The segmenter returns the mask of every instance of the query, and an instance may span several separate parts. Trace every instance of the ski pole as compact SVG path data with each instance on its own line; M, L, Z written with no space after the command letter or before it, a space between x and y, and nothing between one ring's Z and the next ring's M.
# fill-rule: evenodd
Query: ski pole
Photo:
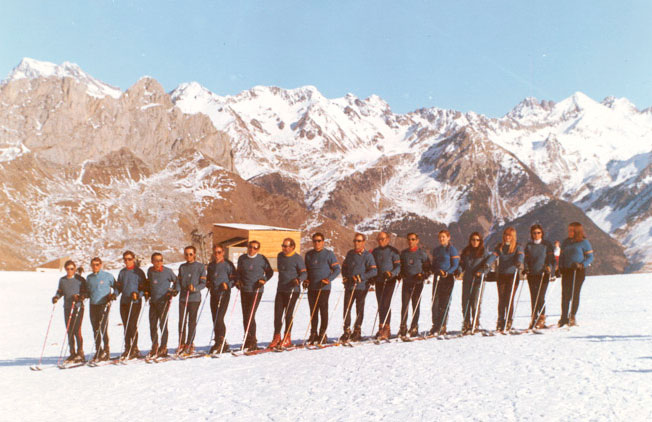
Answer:
M185 341L186 323L186 318L187 314L188 302L190 290L187 290L187 294L186 295L183 315L181 328L179 334L179 344L177 350L177 356L181 351L181 346L184 339Z
M322 291L323 286L321 286L319 290L315 301L315 305L313 307L305 334L304 335L304 339L303 346L305 346L308 340L308 333L311 328L311 324L315 314L315 312L317 308L319 303L319 299Z
M50 315L49 322L47 328L41 353L38 364L34 367L37 371L40 367L44 353L44 351L49 333L56 305L56 303L54 303L52 307L51 316Z
M102 317L99 324L99 328L96 333L94 337L95 347L95 354L97 357L98 349L97 345L98 343L98 339L99 337L102 333L102 329L104 320L108 312L107 309L110 309L110 302L108 302L105 306L105 307L102 313Z
M538 290L532 311L531 320L531 328L534 328L536 321L538 321L540 314L541 316L541 312L538 308L538 302L540 295L542 287L543 281L545 275L545 271L543 272L542 272Z
M189 332L189 339L192 339L193 341L189 341L189 343L193 343L196 332L196 328L201 316L209 294L208 288L207 290L199 312L196 318L194 327L194 331L191 337Z
M417 309L419 309L420 304L423 294L424 289L425 291L425 283L422 283L422 288L418 299L415 306L414 307L415 311ZM411 322L410 326L412 326L414 324L415 320L415 312L413 311L412 319ZM407 316L407 311L406 313L406 318ZM415 286L416 288L416 283ZM409 306L409 301L408 304Z
M505 321L503 329L503 331L505 331L508 323L511 310L511 306L514 298L514 290L516 283L516 278L517 280L519 270L517 268L514 274L513 281L510 292L510 300L508 305L507 314L505 317ZM510 328L511 330L511 325Z
M357 284L357 282L354 282L354 283L353 288L351 291L351 295L346 311L344 315L343 323L345 322L347 317L350 312L352 305L353 300L355 292L355 288ZM353 279L354 281L356 280L356 276L354 276Z
M123 356L128 351L124 350L126 349L126 341L128 326L132 309L133 304L133 300L130 300L130 304L127 318L126 323L123 324L124 334L123 339L123 343L121 348L123 351ZM121 357L118 359L122 359L122 355Z
M442 322L440 325L439 333L441 333L441 329L447 324L447 319L448 313L452 300L452 292L453 294L455 284L453 278L453 286L450 293L448 301L447 306L443 315Z
M213 320L213 330L211 330L211 335L208 343L209 347L213 340L215 332L215 328L218 316L219 316L219 311L221 303L223 296L223 294L219 293L218 292L219 296L218 302L216 308L215 316Z
M516 312L520 299L523 289L524 282L521 282L518 288L517 289L516 301L515 301L512 313L513 317L512 319L513 321L516 317ZM511 329L514 327L510 328Z
M305 295L303 290L300 294L296 304L295 305L289 325L286 326L286 332L283 338L282 344L285 342L290 332L293 325L294 319L302 299L304 295ZM291 302L291 297L290 300Z
M57 364L59 367L64 352L64 348L65 342L68 336L68 333L73 312L75 303L74 298L72 301L71 308L70 312L68 316L68 320L66 326L65 334L64 335L64 339L62 343L59 359L58 358Z
M485 283L485 275L483 272L481 276L480 287L480 291L478 295L477 305L476 303L474 318L471 334L474 334L476 330L476 325L478 320L481 300L483 295Z
M390 300L390 303L389 308L387 312L383 321L383 325L384 327L387 322L387 320L391 312L391 302L396 292L397 287L399 283L397 282L396 281L394 287L392 291L392 296ZM385 293L385 291L382 292ZM372 332L373 334L373 329Z
M407 316L410 306L410 301L412 301L413 294L417 284L416 282L411 289L409 297L407 301L406 309L403 311L401 320L400 324L403 325L404 320L407 324ZM423 293L423 288L422 290L419 299L421 298L421 294ZM416 306L413 308L416 309ZM413 314L413 318L414 320L414 316Z
M384 296L386 292L386 286L383 286L383 291L381 294L380 300L378 303L377 311L375 314L374 320L372 325L372 329L370 335L371 336L373 336L373 334L375 327L376 321L378 317L380 312L380 308L382 305L384 300Z
M127 360L131 354L134 344L136 341L139 326L141 319L145 306L147 303L147 301L141 305L134 332L131 339L131 342L127 356ZM130 326L129 321L128 319L127 325Z
M165 311L165 315L164 322L161 328L161 338L163 337L163 333L165 332L167 325L169 317L169 311L171 307L172 297L170 297L167 302L167 306Z
M329 326L333 316L336 312L337 307L339 303L344 295L344 290L343 290L338 297L338 299L336 302L334 307L329 316L326 326L327 327ZM318 344L318 346L320 346L326 338L326 330L324 330L324 332L320 338L320 340ZM323 320L322 323L323 325ZM305 341L304 344L305 346Z
M576 270L577 269L574 269L573 272L572 288L570 305L569 306L569 316L572 314L573 306L575 291Z
M244 350L246 341L249 331L253 317L254 312L256 308L256 304L258 295L259 294L259 290L257 287L256 291L252 305L252 307L248 321L248 322L243 340L241 350L240 349L241 353Z
M226 342L226 333L227 333L232 321L234 312L236 305L239 293L239 290L238 290L235 297L231 312L229 318L229 320L225 329L224 337L221 345L219 353L221 354L223 350L224 346Z

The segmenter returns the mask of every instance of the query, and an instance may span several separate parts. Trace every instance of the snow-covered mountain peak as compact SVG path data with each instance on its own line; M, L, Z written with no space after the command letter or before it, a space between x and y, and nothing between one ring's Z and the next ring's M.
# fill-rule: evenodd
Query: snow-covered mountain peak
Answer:
M611 109L625 113L637 113L639 112L636 106L626 98L622 97L623 98L617 98L613 96L608 96L600 103Z
M539 100L533 97L527 97L514 107L505 117L522 122L530 123L544 118L550 111L554 104L552 101Z
M66 61L60 65L50 62L40 61L27 57L22 59L18 66L13 69L2 83L5 84L13 80L45 78L53 77L58 78L71 78L82 84L87 85L87 93L92 96L100 98L108 96L118 99L122 94L120 89L109 85L94 78L83 71L77 64Z

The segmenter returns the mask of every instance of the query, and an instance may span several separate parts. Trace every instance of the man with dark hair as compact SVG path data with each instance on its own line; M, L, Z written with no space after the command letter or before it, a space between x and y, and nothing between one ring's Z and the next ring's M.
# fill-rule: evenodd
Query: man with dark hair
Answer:
M116 285L118 291L121 295L120 306L120 313L124 328L125 346L121 359L132 359L139 358L137 323L142 306L142 299L145 288L146 281L146 277L143 271L136 264L135 255L132 251L128 250L123 253L123 258L125 266L119 273Z
M237 271L237 280L236 285L241 291L241 305L243 316L243 325L246 335L244 346L248 351L253 351L258 350L256 334L256 325L255 316L264 291L264 285L273 275L273 270L266 257L259 253L260 247L260 242L253 240L248 243L247 249L247 253L240 256L238 260Z
M430 260L426 252L419 248L419 236L415 233L409 233L407 236L409 246L401 252L401 278L403 279L402 296L401 321L399 331L399 336L404 337L407 335L407 320L408 308L412 302L412 319L410 331L410 335L414 336L418 335L418 324L420 312L420 304L419 299L422 293L424 280L428 277L430 270Z
M391 320L391 312L390 307L395 287L400 271L400 255L397 249L389 245L390 237L387 232L381 231L377 237L378 246L372 250L372 254L377 267L378 273L375 279L375 289L378 306L379 329L376 337L381 340L388 340L391 334L390 324Z
M303 283L304 288L308 288L308 297L311 315L312 319L309 322L311 326L311 333L308 341L311 345L317 343L321 344L327 341L326 333L328 322L328 303L331 286L331 282L340 274L341 270L337 259L332 251L325 248L325 238L322 233L316 232L312 237L313 249L307 252L305 258L305 263L307 271L307 279ZM318 321L321 319L321 327ZM319 334L316 332L319 326Z
M360 341L362 337L361 334L361 327L364 316L364 308L366 296L369 289L368 281L377 275L377 268L372 254L365 249L365 245L366 237L360 233L356 233L354 237L353 244L354 248L348 251L342 266L343 284L344 282L345 290L343 313L344 321L342 341ZM354 324L354 329L352 334L350 327L353 302L356 304L356 318Z
M184 247L184 258L187 260L179 268L178 278L173 289L180 292L179 309L179 347L177 351L177 355L191 355L195 353L194 342L196 331L197 317L199 306L201 302L201 290L206 287L207 274L205 265L203 263L196 261L196 248L192 245Z
M90 301L89 314L94 336L96 352L92 361L102 361L110 359L110 353L108 329L108 324L110 309L110 302L115 300L117 291L116 282L112 274L102 270L102 260L98 257L94 257L90 263L92 272L86 278L86 288L89 293ZM101 349L102 340L104 344L104 349Z
M83 278L77 277L75 273L76 265L72 260L67 260L64 265L67 274L59 279L58 288L52 300L53 305L62 297L64 297L64 323L66 323L70 354L63 364L76 363L83 363L85 359L83 348L83 340L81 330L84 309L83 302L87 295ZM75 349L75 341L77 346Z
M145 295L150 300L149 317L150 333L152 345L148 358L163 357L168 357L167 343L168 341L168 328L167 323L172 297L178 293L173 287L177 277L171 269L163 265L163 257L161 253L156 252L151 255L152 267L148 268ZM158 332L159 326L161 330L161 341L159 346Z
M213 247L213 260L208 264L207 279L207 287L211 294L210 303L211 311L214 323L214 336L215 342L208 353L213 353L229 352L230 348L225 338L226 334L226 327L224 322L224 318L227 311L230 299L231 291L236 279L236 269L233 263L229 260L225 258L225 249L218 244Z

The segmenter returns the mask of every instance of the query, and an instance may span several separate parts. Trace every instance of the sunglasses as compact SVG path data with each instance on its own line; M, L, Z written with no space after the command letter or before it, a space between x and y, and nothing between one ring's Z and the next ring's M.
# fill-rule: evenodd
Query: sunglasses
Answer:
M478 238L472 238L471 241L474 242L478 242L481 240Z
M222 250L216 250L215 253L218 254L222 254L225 252Z
M163 262L163 259L154 259L153 262Z
M194 256L194 253L190 252L191 253L184 253L184 256Z
M542 234L542 232L540 231L534 231L531 233L536 234Z
M289 248L293 246L289 244L282 244L282 246L281 244L282 248Z
M97 263L92 263L91 266L94 267L99 266L102 264L95 262Z
M415 241L418 239L416 238L408 238L408 241Z
M122 259L125 261L132 261L135 259L133 258L129 258L127 257Z
M66 270L69 271L74 271L75 269L75 267L67 267Z
M313 241L312 239L313 243L320 243L325 241L322 239L313 239Z
M355 244L356 243L361 243L365 241L362 239L354 239Z
M248 249L258 250L260 248L257 246L250 245L249 247L248 245Z

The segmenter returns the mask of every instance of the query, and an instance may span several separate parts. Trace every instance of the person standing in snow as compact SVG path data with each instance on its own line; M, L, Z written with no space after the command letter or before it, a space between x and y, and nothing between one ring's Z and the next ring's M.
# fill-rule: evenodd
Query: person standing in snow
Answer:
M150 306L149 311L149 317L150 333L152 345L148 358L161 357L168 357L168 352L167 348L168 340L168 328L167 323L171 299L177 293L173 288L177 278L173 271L169 268L163 265L163 257L161 253L156 252L151 255L152 267L148 268L147 275L147 280L145 292L145 297L149 299ZM161 330L161 341L159 345L158 333L159 327Z
M260 242L253 240L248 243L246 254L242 254L238 259L237 272L237 280L236 285L241 291L241 305L243 316L243 327L247 335L244 342L244 347L249 351L254 351L258 349L257 343L255 314L260 303L264 290L264 285L273 275L273 270L266 257L258 252L260 248Z
M177 355L190 355L195 353L194 340L197 322L198 312L201 301L201 290L206 287L207 272L204 264L196 260L196 248L192 245L184 247L184 258L187 260L179 268L177 280L173 289L180 292L179 307L179 321L178 325L179 335L179 347L177 351Z
M568 227L568 238L563 241L561 246L560 263L560 269L562 280L562 294L561 317L557 325L562 326L567 324L571 326L577 325L576 316L579 307L581 287L585 279L585 270L590 266L594 259L594 255L592 247L590 243L586 238L582 224L578 222L572 222ZM570 304L570 317L569 314L569 302Z
M420 303L419 299L422 293L424 281L426 280L430 272L431 265L430 260L426 252L419 248L419 236L415 233L408 233L407 238L409 247L400 253L401 267L400 277L403 281L402 292L402 301L400 326L398 335L402 337L408 335L407 326L407 319L408 307L412 301L412 319L409 333L412 338L418 335L418 325L420 313Z
M325 238L322 233L317 232L312 235L313 248L305 254L305 264L307 271L307 278L303 283L303 287L308 289L308 296L310 311L313 319L309 320L311 333L308 342L309 344L322 343L328 341L326 333L328 322L328 304L331 287L331 283L341 272L340 266L334 253L330 250L325 248Z
M524 253L521 245L517 243L517 237L516 230L512 227L508 227L503 231L502 242L497 245L493 252L493 256L489 258L488 264L491 264L494 260L498 259L497 279L498 301L498 310L497 331L511 330L513 320L514 297L519 285L519 275L523 270Z
M290 238L285 238L282 243L282 251L277 254L278 280L277 291L274 304L274 336L269 348L283 347L284 348L292 346L290 329L291 330L292 317L297 300L300 294L300 287L303 281L307 279L307 272L303 258L295 252L296 245L294 240ZM285 321L285 330L281 339L281 332L283 321Z
M125 264L124 268L120 270L116 284L117 290L121 295L120 306L120 312L124 330L125 346L121 359L134 359L139 357L137 323L142 306L142 298L144 293L146 282L146 277L143 271L136 264L135 255L132 251L128 250L123 253L123 259Z
M441 230L438 234L438 238L440 245L434 248L433 252L431 265L433 273L438 280L433 285L432 322L432 327L429 334L434 335L436 334L441 335L446 334L446 327L451 296L455 280L454 274L458 269L460 257L458 251L450 242L450 232L447 230Z
M479 317L480 311L478 302L478 298L482 276L486 276L488 272L488 267L487 262L490 255L485 249L482 235L478 232L473 232L469 237L469 241L466 247L462 251L460 257L460 269L463 273L462 296L463 323L462 332L466 334L470 332L479 325ZM472 321L476 321L476 327L472 327Z
M391 321L391 311L390 307L396 283L400 273L400 255L397 249L389 245L390 237L387 232L382 231L378 234L377 239L378 246L372 250L372 254L377 266L378 275L375 278L375 290L378 307L379 330L375 337L382 340L390 339L391 333L390 323Z
M229 352L230 348L225 339L226 333L226 328L224 320L229 304L232 289L235 283L237 277L235 265L229 260L225 258L225 249L218 244L213 247L213 256L207 270L207 287L210 293L210 302L211 312L214 323L214 336L215 342L208 353Z
M71 260L67 260L64 265L66 275L60 278L56 292L52 299L53 304L57 302L61 297L64 297L64 322L67 328L67 332L70 354L70 356L63 362L68 363L80 363L85 361L85 357L83 349L83 340L81 330L84 310L84 306L83 302L87 294L85 287L85 280L76 274L76 264Z
M110 302L115 300L117 292L116 281L112 274L102 270L102 260L98 257L93 257L90 263L92 272L86 277L86 290L88 291L90 300L89 314L94 336L96 353L92 360L98 361L110 359L110 353L108 329L108 324L110 308ZM104 349L101 349L102 340L104 344Z
M524 261L531 301L532 318L529 329L536 328L544 328L546 319L545 310L545 296L550 278L556 269L553 246L548 241L544 239L544 231L541 225L537 224L530 227L531 240L526 245L524 251Z
M344 319L343 334L340 339L343 341L360 341L362 337L361 334L361 326L363 321L365 301L369 288L368 281L377 275L377 266L371 253L365 249L366 236L360 233L356 233L353 240L354 248L348 251L342 266L343 283L345 288L344 302L347 306L343 307L343 315ZM353 302L355 302L356 310L356 318L354 324L354 329L352 333L350 327Z

